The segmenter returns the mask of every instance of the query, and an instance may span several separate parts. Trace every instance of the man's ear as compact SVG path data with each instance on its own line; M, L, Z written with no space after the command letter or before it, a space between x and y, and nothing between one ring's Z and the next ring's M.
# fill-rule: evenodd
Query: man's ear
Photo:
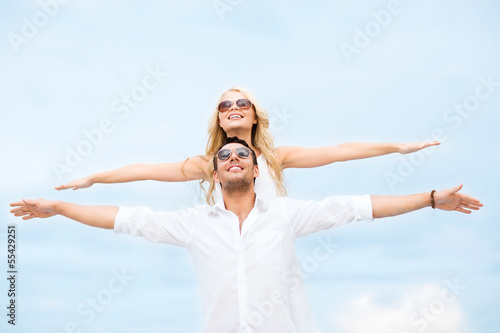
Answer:
M254 178L258 177L260 173L258 165L255 165L254 168Z
M219 175L217 171L214 171L213 176L214 181L215 183L219 183L220 182Z

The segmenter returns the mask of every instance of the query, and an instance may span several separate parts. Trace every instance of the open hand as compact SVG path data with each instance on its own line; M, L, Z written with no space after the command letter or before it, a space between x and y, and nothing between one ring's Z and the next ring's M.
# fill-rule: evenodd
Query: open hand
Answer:
M406 154L416 152L422 149L432 146L441 145L439 144L441 143L436 140L435 141L429 142L406 143L400 144L400 146L399 153L404 154Z
M24 199L21 201L9 204L12 207L18 207L11 210L10 212L14 214L14 216L22 216L22 220L26 220L38 217L39 218L45 218L53 216L57 214L56 209L56 202L43 199L30 200Z
M72 188L74 190L85 188L87 188L93 185L93 181L89 177L85 177L80 179L72 181L62 185L55 187L56 190L63 190Z
M438 191L434 193L435 207L442 210L451 211L458 211L466 214L470 214L472 210L477 210L484 205L478 200L468 195L461 193L457 193L462 189L463 185L460 185L453 188L444 190Z

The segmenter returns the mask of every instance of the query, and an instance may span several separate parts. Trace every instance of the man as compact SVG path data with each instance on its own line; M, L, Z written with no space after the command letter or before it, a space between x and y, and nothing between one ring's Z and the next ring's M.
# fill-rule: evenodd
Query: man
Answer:
M454 210L464 213L479 209L482 205L478 200L459 192L461 186L450 189L406 196L358 196L330 197L320 201L303 201L280 197L264 202L254 191L254 180L259 174L255 152L249 148L247 143L236 138L230 138L219 149L214 159L214 181L220 184L223 198L213 206L201 206L173 212L154 212L148 208L133 208L106 206L82 206L69 203L43 200L24 200L10 205L16 207L11 212L26 219L37 217L44 218L59 214L88 225L144 237L154 242L162 242L185 247L190 251L200 280L204 312L205 332L297 332L290 315L290 297L294 260L294 244L297 237L305 236L317 231L344 225L349 222L398 215L429 206L444 210Z

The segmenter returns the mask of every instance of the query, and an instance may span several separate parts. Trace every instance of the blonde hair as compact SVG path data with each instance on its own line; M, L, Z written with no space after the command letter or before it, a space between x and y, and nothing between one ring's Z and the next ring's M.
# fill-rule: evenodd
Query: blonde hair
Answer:
M252 102L252 106L254 110L257 123L253 125L251 136L252 141L251 145L259 149L266 160L272 178L276 185L276 193L280 196L286 196L286 186L280 162L278 156L275 151L274 141L269 129L269 118L267 113L259 104L254 96L248 91L242 88L236 87L232 87L222 94L219 98L214 112L210 118L208 130L209 138L206 149L206 154L211 156L208 165L208 173L205 180L199 181L205 195L207 203L211 205L215 203L214 197L215 183L212 176L214 171L212 160L217 150L224 142L227 138L227 133L219 126L219 113L217 107L222 100L225 93L231 91L239 92ZM208 188L204 187L208 184Z

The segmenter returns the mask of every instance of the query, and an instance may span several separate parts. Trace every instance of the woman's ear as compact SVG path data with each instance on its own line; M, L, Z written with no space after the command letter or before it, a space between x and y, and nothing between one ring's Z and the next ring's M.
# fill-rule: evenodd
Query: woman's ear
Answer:
M258 119L256 110L255 109L253 105L252 107L254 111L254 119L253 124L257 124L258 122L257 118Z

